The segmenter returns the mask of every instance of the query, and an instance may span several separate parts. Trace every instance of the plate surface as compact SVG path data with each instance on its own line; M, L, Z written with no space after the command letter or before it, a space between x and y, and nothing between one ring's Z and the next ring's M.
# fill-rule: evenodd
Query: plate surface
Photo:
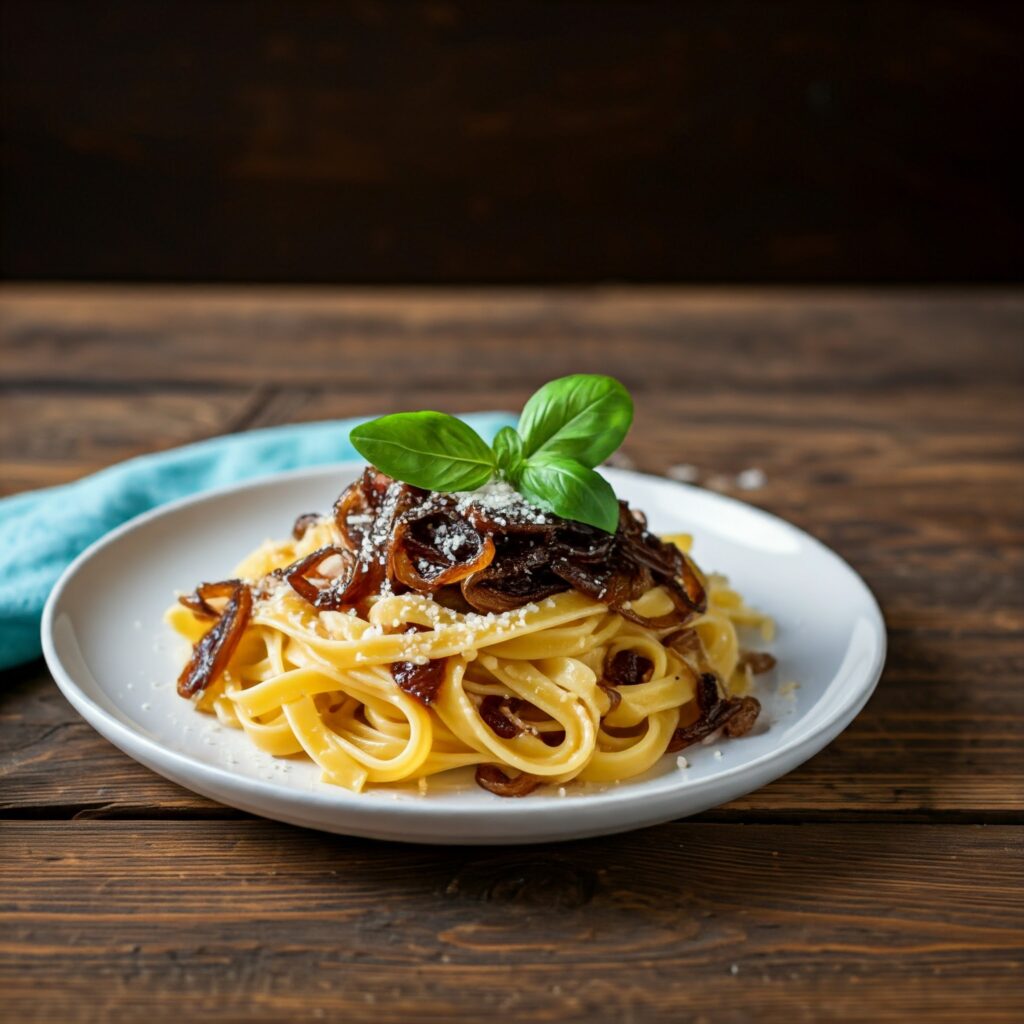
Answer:
M775 617L777 670L759 678L756 693L765 707L754 735L686 749L689 768L681 769L670 754L646 775L612 786L570 786L563 797L543 790L523 799L501 799L477 788L467 773L432 779L426 796L415 787L352 793L320 782L314 764L270 757L253 748L240 731L224 728L177 696L174 684L188 648L161 619L176 590L190 590L198 581L224 578L249 550L268 538L285 536L298 513L329 509L340 490L362 470L362 464L296 471L174 503L135 519L93 545L71 565L52 592L43 616L42 637L46 662L67 699L98 732L134 759L188 789L245 811L302 826L371 838L445 844L542 842L618 832L693 814L749 793L788 772L821 749L850 723L873 691L884 663L886 636L881 612L866 585L844 561L809 535L771 515L723 496L658 478L617 470L604 472L620 496L646 512L654 532L689 532L695 535L694 557L702 569L726 573L750 603Z

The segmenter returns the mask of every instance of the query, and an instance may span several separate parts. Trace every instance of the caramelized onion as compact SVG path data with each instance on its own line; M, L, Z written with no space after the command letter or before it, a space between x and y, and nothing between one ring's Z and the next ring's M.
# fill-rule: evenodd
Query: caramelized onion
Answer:
M379 511L388 488L392 482L391 478L371 467L367 467L360 478L346 489L338 499L333 510L336 524L347 547L354 552L360 549Z
M318 610L338 610L349 607L378 590L383 576L382 568L357 562L350 551L336 546L330 545L319 549L280 571L291 587ZM320 587L313 583L309 577L314 576L322 563L332 556L340 556L343 566L342 573L326 586Z
M240 640L250 616L252 607L252 594L248 585L238 581L227 581L219 584L204 584L195 592L201 596L204 589L216 588L217 592L208 596L223 596L220 588L231 587L230 596L217 621L205 635L194 645L192 655L177 681L177 689L180 696L189 697L204 690L219 678L225 669ZM200 601L205 602L205 597L200 596Z
M682 582L683 596L688 605L696 612L702 614L707 611L707 596L693 563L687 554L676 549L680 558L680 569L678 577ZM673 575L670 579L676 579Z
M495 534L496 554L486 568L467 577L462 583L462 595L475 611L499 613L517 608L529 603L536 603L567 589L567 583L550 571L549 564L552 559L555 529L551 524L530 524L521 528L505 526L500 533Z
M456 583L486 568L494 558L495 545L491 535L479 533L466 519L453 518L449 513L439 511L415 518L406 517L398 521L392 534L388 566L390 574L399 582L418 592L431 592L444 586Z
M743 652L738 660L741 667L749 667L752 673L756 675L766 673L775 667L776 663L775 657L769 653L765 652Z
M519 723L513 720L508 713L514 710L511 702L513 698L505 698L495 695L488 695L483 699L478 710L481 718L491 729L498 736L505 739L511 739L521 734L523 730Z
M537 603L569 588L564 581L542 571L505 574L501 567L492 567L481 573L476 573L462 581L461 587L462 595L473 610L483 613L500 613L518 608L530 603Z
M292 528L292 538L297 541L302 539L309 528L317 523L320 517L317 513L305 513L298 516L295 521Z
M623 650L618 652L613 656L606 659L603 675L612 685L633 685L648 682L653 675L654 665L649 659L630 650Z
M433 593L433 599L436 604L449 610L465 615L475 611L474 607L468 603L463 594L460 585L448 585L440 588Z
M706 609L706 593L688 557L675 545L663 541L645 529L645 520L638 520L635 514L624 502L620 502L620 519L618 537L622 538L621 545L627 557L636 565L646 567L653 575L655 582L665 587L679 612L684 615L690 612L703 613ZM642 624L654 626L658 620L637 620Z
M483 721L500 737L510 739L528 732L532 734L549 746L557 746L564 741L565 731L559 728L545 733L537 729L533 723L545 722L551 720L549 714L528 701L517 697L489 695L482 700L478 710ZM612 710L619 702L613 699ZM620 696L615 692L614 697Z
M462 605L481 613L499 613L535 603L573 587L633 621L657 629L679 627L706 608L706 597L698 575L684 553L647 531L645 518L620 501L619 527L612 534L513 502L498 508L487 507L485 499L468 501L426 491L392 479L370 467L338 499L333 512L343 543L330 552L346 551L352 556L343 578L319 590L308 578L319 562L297 563L286 574L296 591L320 608L351 606L380 592L386 580L394 594L408 590L436 594L446 607ZM658 617L642 617L631 604L654 586L662 586L673 604L672 611Z
M696 630L692 628L681 628L673 631L663 637L661 642L666 647L680 654L694 653L700 649L700 643L699 636Z
M475 781L482 788L496 795L504 797L525 797L543 783L542 779L524 772L515 778L510 778L499 766L492 764L481 764L476 767Z
M436 700L445 676L446 658L432 659L424 664L418 664L411 662L395 662L390 667L391 674L399 688L427 707Z
M667 746L667 752L674 752L685 748L725 727L727 734L731 736L743 735L751 729L760 711L760 703L753 697L730 699L721 697L717 679L712 673L704 672L697 679L696 698L699 711L698 719L690 725L677 728ZM738 719L733 731L729 731L729 723L734 719Z
M634 621L644 621L627 607L631 601L639 597L651 587L653 580L651 573L646 569L619 557L610 565L579 564L568 558L559 558L552 566L553 571L574 588L595 600L600 601Z
M237 578L225 581L200 584L191 595L179 596L178 602L200 617L214 619L218 618L220 613L209 605L208 601L223 598L230 598L234 595L237 588L243 585Z
M731 738L742 736L750 732L756 722L761 709L760 703L755 697L744 697L735 702L740 706L726 722L723 728L724 733Z

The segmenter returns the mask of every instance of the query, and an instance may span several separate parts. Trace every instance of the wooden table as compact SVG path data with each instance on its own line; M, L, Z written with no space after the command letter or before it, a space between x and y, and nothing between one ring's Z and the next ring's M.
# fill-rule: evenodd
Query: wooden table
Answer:
M733 491L739 470L762 468L766 485L741 496L795 522L841 552L864 576L882 602L891 634L888 666L875 698L846 733L802 768L755 794L693 819L616 837L541 848L481 849L405 847L317 834L253 818L205 801L151 774L99 738L64 701L40 662L5 673L0 694L1 1016L14 1020L133 1020L612 1021L896 1020L1009 1021L1024 1009L1024 691L1023 296L1018 292L578 290L559 292L6 288L2 295L0 486L6 493L68 480L137 453L267 424L427 406L456 410L517 406L541 380L571 371L614 372L635 392L639 414L623 452L647 472L691 462L716 486Z

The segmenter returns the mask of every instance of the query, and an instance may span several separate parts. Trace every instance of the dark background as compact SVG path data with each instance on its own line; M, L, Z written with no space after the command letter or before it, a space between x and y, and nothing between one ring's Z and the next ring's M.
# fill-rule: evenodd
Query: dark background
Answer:
M1021 270L1021 168L1015 154L1021 136L1023 4L748 2L371 2L8 2L2 4L2 274L13 279L340 282L537 282L604 281L763 282L1017 280Z

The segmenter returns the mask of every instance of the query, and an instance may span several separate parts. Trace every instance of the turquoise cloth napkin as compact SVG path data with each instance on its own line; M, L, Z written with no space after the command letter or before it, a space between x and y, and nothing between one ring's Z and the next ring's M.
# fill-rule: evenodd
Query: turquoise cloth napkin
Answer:
M355 419L279 427L220 437L165 452L137 457L66 485L21 494L0 500L0 669L15 665L40 655L40 619L47 596L62 572L87 546L127 520L167 502L199 492L279 471L360 458L347 439L350 428L363 420ZM461 417L488 440L504 425L515 425L515 419L506 413L480 413Z

